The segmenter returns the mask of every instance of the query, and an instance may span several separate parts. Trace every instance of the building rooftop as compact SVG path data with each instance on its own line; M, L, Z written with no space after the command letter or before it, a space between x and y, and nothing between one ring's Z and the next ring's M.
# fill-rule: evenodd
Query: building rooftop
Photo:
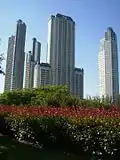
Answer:
M36 39L37 38L33 37L33 41L36 41Z
M46 63L42 63L44 62L40 63L40 66L43 67L50 67L51 68L50 64Z
M113 31L112 27L108 27L107 30L109 30L113 32Z
M73 19L71 17L67 16L57 13L56 16L56 17L65 18L68 20L73 21Z
M57 15L51 15L51 18L56 18L54 17L62 18L66 18L64 19L69 20L75 23L71 17L69 16L63 15L59 13L55 14Z
M76 68L73 70L80 72L84 72L84 69L82 68Z
M22 23L23 22L20 18L17 22Z

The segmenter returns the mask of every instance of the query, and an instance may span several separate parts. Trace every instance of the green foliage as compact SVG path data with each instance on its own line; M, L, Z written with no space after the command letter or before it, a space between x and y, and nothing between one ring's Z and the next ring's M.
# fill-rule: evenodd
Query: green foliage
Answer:
M68 99L70 95L69 92L68 88L65 86L51 86L47 87L43 87L35 89L19 90L14 91L10 92L6 92L0 95L0 104L7 105L32 105L49 106L54 106L58 107L66 105L65 104L66 99Z
M29 89L17 90L9 92L4 92L4 93L0 95L0 104L3 105L24 105L31 106L29 105L36 106L54 106L58 107L73 106L77 106L95 108L95 107L100 108L98 107L110 108L112 104L112 102L111 98L107 97L102 97L102 99L101 99L98 97L89 97L86 99L81 99L78 97L72 95L67 87L68 86L45 86L47 87L42 87L35 89ZM119 100L120 98L117 99L117 104L120 105L119 102L120 104Z
M100 158L103 159L116 159L119 153L120 139L120 127L118 127L120 123L120 118L89 118L91 117L85 118L77 118L55 117L38 117L40 118L32 117L22 117L9 115L6 119L7 129L8 127L10 131L14 137L18 140L22 140L36 144L43 145L44 147L55 148L59 148L67 151L73 153L83 156L87 155L86 156L86 158L94 156L96 160Z
M15 91L10 92L6 92L2 94L1 93L0 100L0 104L7 105L30 105L31 99L31 97L34 97L35 95L34 89L33 91L31 90L17 90Z
M119 108L120 106L120 95L118 95L116 99L116 103Z
M105 97L104 96L100 99L99 97L88 97L88 98L83 100L82 103L84 107L97 108L99 108L103 107L107 109L111 107L112 105L112 101L111 97L107 97L109 96Z
M78 98L78 97L70 95L71 96L67 97L66 102L66 106L83 106L81 104L83 103L80 103L84 100Z

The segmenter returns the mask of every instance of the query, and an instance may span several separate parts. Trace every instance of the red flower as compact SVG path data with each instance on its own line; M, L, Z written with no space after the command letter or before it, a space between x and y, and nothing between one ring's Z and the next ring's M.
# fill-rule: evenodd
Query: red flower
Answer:
M105 108L98 109L100 108L88 108L76 107L78 108L70 107L63 108L47 107L36 107L32 106L28 107L23 106L17 107L19 106L0 106L0 113L11 113L16 115L25 116L33 116L37 117L44 116L59 116L76 117L107 117L120 117L120 111L117 107L113 106L111 109L107 110L103 109Z

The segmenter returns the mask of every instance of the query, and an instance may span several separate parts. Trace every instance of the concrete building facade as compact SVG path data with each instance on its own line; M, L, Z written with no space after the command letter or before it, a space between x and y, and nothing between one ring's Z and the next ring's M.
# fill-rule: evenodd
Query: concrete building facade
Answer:
M33 80L34 66L35 64L32 60L32 53L30 50L27 54L26 59L25 72L25 87L26 89L33 88Z
M20 89L24 88L23 87L23 83L24 69L25 51L24 53L25 45L26 31L26 27L25 23L21 20L18 20L17 25L17 27L15 39L14 51L13 55L12 68L11 85L11 90Z
M41 63L40 66L40 85L43 86L47 85L51 85L51 66L47 63Z
M75 22L71 19L73 18L64 15L58 14L54 15L56 16L52 15L51 18L48 24L48 34L47 53L47 63L49 63L51 67L52 74L51 79L52 85L68 85L68 87L73 94L74 92L74 75L75 57Z
M9 91L11 89L11 85L12 73L12 68L13 58L14 50L15 40L15 36L11 36L10 38L9 36L8 45L7 54L6 67L5 76L4 91Z
M74 71L74 95L75 95L80 98L84 98L84 71L82 67L82 69L80 68L75 68Z
M105 37L100 42L100 50L98 58L98 62L99 76L99 83L100 97L105 96L105 97L108 96L112 98L113 100L113 102L115 102L117 97L119 94L119 78L118 61L118 54L117 41L117 37L115 33L111 27L109 27L105 33Z
M38 83L37 78L38 77L34 77L38 75L36 74L40 71L37 72L37 70L39 70L39 67L38 67L40 63L41 47L41 43L36 40L38 39L34 38L33 37L33 41L32 52L29 52L27 55L26 62L25 71L26 69L25 73L26 71L25 76L25 88L33 88L34 86L34 84L37 88L36 84ZM35 70L35 75L34 73ZM35 78L35 81L34 79Z
M42 64L37 63L35 66L34 71L34 88L39 88L37 87L49 85L51 84L51 68L49 64L47 63L40 63Z

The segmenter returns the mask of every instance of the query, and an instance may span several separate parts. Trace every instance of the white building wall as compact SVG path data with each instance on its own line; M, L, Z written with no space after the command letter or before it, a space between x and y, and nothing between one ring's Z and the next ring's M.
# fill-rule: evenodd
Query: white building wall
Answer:
M112 28L109 27L105 33L105 37L104 39L100 41L100 50L98 58L99 77L99 81L100 97L105 96L105 97L107 96L112 97L113 101L114 102L115 102L117 97L119 93L119 79L118 62L118 57L117 42L117 38L115 33Z
M105 39L102 39L100 42L100 50L98 58L98 64L99 78L99 91L100 93L99 94L101 98L104 94L104 97L106 95L106 91L105 78Z
M40 86L40 65L41 64L37 63L34 68L34 83L33 87L35 88L39 88Z
M25 72L25 87L24 88L28 89L29 88L33 88L34 74L34 70L35 62L31 61L32 59L32 54L30 51L27 55L26 59Z

